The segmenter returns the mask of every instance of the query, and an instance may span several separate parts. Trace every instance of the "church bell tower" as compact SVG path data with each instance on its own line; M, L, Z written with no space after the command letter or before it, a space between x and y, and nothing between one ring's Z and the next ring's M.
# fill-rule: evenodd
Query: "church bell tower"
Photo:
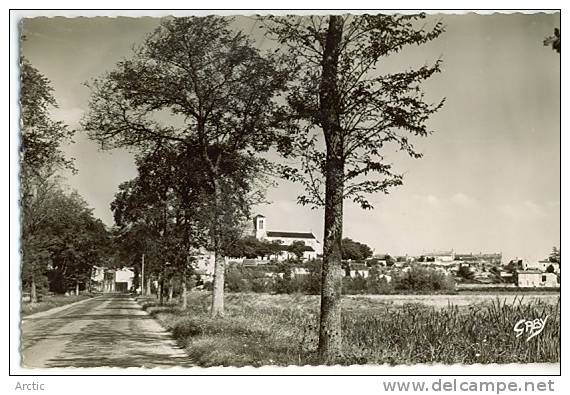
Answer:
M266 237L266 219L263 215L259 214L253 218L254 223L254 227L255 237L259 240L260 240Z

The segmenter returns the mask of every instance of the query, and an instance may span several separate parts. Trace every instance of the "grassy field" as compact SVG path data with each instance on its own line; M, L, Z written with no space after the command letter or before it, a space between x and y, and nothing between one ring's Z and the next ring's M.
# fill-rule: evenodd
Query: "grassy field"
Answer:
M558 362L560 358L560 301L519 298L515 300L489 299L483 303L459 306L429 306L419 303L390 304L378 299L363 297L343 298L343 358L338 362L344 365L361 364L385 364L443 363L448 364ZM231 366L296 365L317 364L316 355L318 319L318 297L305 295L226 294L226 314L224 318L211 319L208 314L210 294L205 292L194 292L189 295L189 307L183 311L175 304L157 306L154 299L140 299L142 306L170 330L198 366ZM521 319L543 318L550 316L543 332L527 343L525 336L516 339L513 325Z
M86 294L82 294L84 295L72 296L58 295L48 296L44 296L40 302L33 304L29 302L22 302L21 309L21 317L44 311L57 307L73 303L92 297L94 295Z

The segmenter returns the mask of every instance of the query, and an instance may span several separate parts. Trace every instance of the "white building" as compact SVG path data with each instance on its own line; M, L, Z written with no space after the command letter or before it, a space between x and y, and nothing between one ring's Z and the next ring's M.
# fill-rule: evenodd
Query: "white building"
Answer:
M91 279L95 284L95 289L101 292L107 293L112 292L129 292L133 286L134 272L131 268L111 269L100 267L94 267Z
M303 255L303 259L314 259L323 254L322 245L312 232L292 232L267 230L267 218L260 214L253 217L254 227L254 235L258 240L277 241L284 246L288 246L297 241L300 241L304 243L306 247ZM281 260L292 258L294 254L284 249L279 255L274 258Z
M454 260L455 262L455 253L452 249L451 251L436 251L424 254L425 259L433 259L433 262L442 263L449 263L451 264Z
M520 287L558 287L560 286L558 282L556 274L552 273L544 273L540 271L536 270L529 270L527 271L521 271L517 272L517 285Z

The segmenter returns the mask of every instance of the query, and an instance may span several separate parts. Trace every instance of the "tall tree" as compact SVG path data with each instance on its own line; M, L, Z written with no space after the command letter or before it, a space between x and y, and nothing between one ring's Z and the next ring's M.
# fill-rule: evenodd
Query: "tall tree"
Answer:
M47 265L49 253L46 249L50 242L42 233L45 222L49 215L47 208L53 189L57 187L57 183L53 176L56 171L64 167L72 168L72 160L66 159L60 148L61 144L71 140L72 132L61 122L52 120L49 113L51 109L57 106L50 81L25 58L20 59L20 79L21 83L20 98L21 124L20 167L21 246L23 279L25 285L29 286L32 303L37 301L36 285L37 279L45 283L45 278L40 280L37 276L44 277Z
M82 125L91 132L91 136L106 145L121 146L147 147L170 141L199 147L199 156L205 165L213 214L210 238L216 261L212 302L212 316L223 315L223 281L224 267L223 246L224 212L223 191L231 183L225 182L230 163L238 174L243 163L235 160L249 158L249 163L256 162L254 152L268 149L274 136L273 119L272 115L277 106L274 97L285 85L285 74L279 71L275 59L262 56L249 39L241 33L230 30L230 19L217 17L187 17L166 19L137 51L132 59L120 62L114 70L92 84L93 93L88 113Z
M301 158L301 168L284 167L284 177L303 183L308 193L298 198L300 203L325 207L324 246L321 297L321 313L319 333L319 355L323 363L333 363L341 351L341 312L340 301L342 284L341 247L343 220L343 202L347 197L367 209L373 208L365 195L377 192L388 193L389 188L402 184L402 175L395 172L383 156L383 148L393 145L415 158L421 157L406 135L427 136L430 132L426 125L426 120L442 106L443 101L432 104L426 102L420 86L423 81L440 71L440 61L414 69L399 72L382 74L378 66L383 58L398 52L407 46L423 44L438 37L444 30L440 21L427 28L424 14L414 15L387 15L284 17L271 17L263 19L269 35L286 47L290 63L298 76L297 83L288 96L291 120L287 130L293 138L281 147L284 155L295 155Z
M52 203L49 207L50 219L43 230L44 234L48 234L50 242L49 248L51 265L49 270L50 288L53 292L62 293L69 291L79 292L82 283L87 288L90 280L93 266L99 264L107 247L109 240L107 231L101 220L94 217L90 208L77 192L66 193L63 189L59 189L54 192Z
M202 187L204 179L203 173L199 171L201 166L197 158L185 158L185 152L178 152L176 144L170 143L158 147L145 155L141 155L136 159L138 173L137 177L120 185L111 206L119 232L119 244L124 263L129 261L136 267L141 266L143 253L146 261L145 271L148 282L153 274L162 283L167 277L170 282L176 273L180 271L182 283L188 273L187 257L191 250L199 245L204 236L198 224L198 216L202 207Z

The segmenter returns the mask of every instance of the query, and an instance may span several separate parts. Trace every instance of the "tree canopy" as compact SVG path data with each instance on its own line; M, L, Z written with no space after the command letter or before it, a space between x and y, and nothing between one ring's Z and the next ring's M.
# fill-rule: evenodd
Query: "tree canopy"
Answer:
M20 135L21 139L20 152L20 185L22 276L23 285L30 290L32 303L37 300L36 285L43 289L48 288L47 271L61 263L64 251L58 249L63 237L74 237L73 241L67 240L68 246L65 254L73 254L77 252L78 244L87 242L79 239L84 235L85 227L95 226L85 211L86 207L77 196L68 196L63 192L55 175L56 171L63 168L73 169L72 160L65 157L61 149L62 144L70 142L73 133L63 122L51 120L50 111L57 106L50 81L23 56L20 61L20 76L21 80L20 99ZM55 226L75 226L79 233L60 233L53 231ZM60 209L60 205L68 205L77 216L72 218L65 211ZM84 270L75 267L75 276L79 279L84 274ZM82 255L81 262L93 262L90 258Z
M43 288L58 293L64 293L82 285L86 290L89 286L93 266L97 265L101 262L110 242L109 235L102 221L94 217L90 208L77 192L66 192L54 180L38 190L38 201L41 206L41 221L35 220L35 229L23 228L32 233L22 235L22 255L23 259L22 276L24 286L29 286L36 280L38 284L43 284Z
M63 122L52 120L49 113L51 109L57 107L50 81L32 65L26 58L22 57L20 65L21 87L20 93L21 125L21 163L23 176L29 177L31 173L36 173L46 169L54 170L57 166L64 166L71 167L72 161L66 158L60 148L62 143L70 142L73 132Z
M342 259L349 260L362 261L366 259L371 257L373 253L371 248L367 245L363 243L357 242L349 238L342 238Z
M366 195L378 192L387 193L390 188L402 184L403 175L396 172L383 153L393 146L414 158L423 157L408 136L425 137L432 133L426 121L443 106L444 100L437 100L433 103L427 100L421 86L423 82L441 71L441 60L415 68L408 66L404 70L385 74L379 66L381 59L398 53L408 46L424 44L438 37L445 30L441 22L426 23L426 14L410 15L350 15L337 18L342 31L335 46L337 50L334 72L330 79L334 81L335 132L326 128L326 112L323 107L324 77L323 61L326 57L326 40L329 29L329 16L306 16L270 17L264 20L270 36L286 47L290 64L297 78L288 94L289 114L289 144L282 144L283 154L297 156L300 160L300 166L283 166L283 176L305 186L306 193L298 197L300 203L324 207L327 152L326 146L337 140L334 136L338 135L337 157L344 165L343 178L343 197L352 200L365 208L373 208Z
M236 241L228 252L228 256L234 257L236 258L243 257L251 259L268 257L277 254L286 249L282 244L276 241L259 240L254 236L245 236Z
M251 168L258 169L263 162L254 152L268 150L276 135L275 114L279 108L275 97L285 86L287 74L282 71L277 58L261 55L245 34L230 30L231 19L212 16L175 18L165 19L135 52L132 58L119 62L113 71L91 83L92 93L89 112L83 120L83 127L105 147L127 146L145 151L167 141L195 148L205 167L205 182L208 186L211 211L210 244L216 258L212 307L212 315L223 315L224 245L234 232L236 221L223 206L223 194L238 195L235 182L228 182L228 174L251 174ZM239 186L253 189L254 179L243 177Z

